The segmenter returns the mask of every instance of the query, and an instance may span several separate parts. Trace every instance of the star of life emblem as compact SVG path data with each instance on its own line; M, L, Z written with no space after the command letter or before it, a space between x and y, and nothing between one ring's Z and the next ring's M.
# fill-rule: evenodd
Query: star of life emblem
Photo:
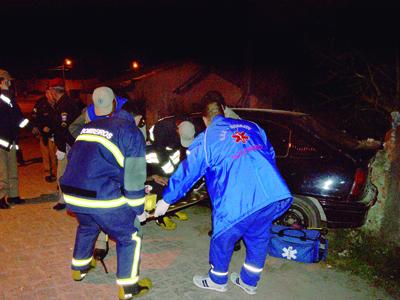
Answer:
M283 257L288 259L289 260L295 259L294 260L297 258L296 253L297 255L297 250L295 249L291 246L287 247L288 248L284 247L283 249L282 256Z
M235 139L235 142L238 143L242 142L244 144L246 143L249 138L250 137L245 135L247 134L244 132L235 132L232 136L233 139Z

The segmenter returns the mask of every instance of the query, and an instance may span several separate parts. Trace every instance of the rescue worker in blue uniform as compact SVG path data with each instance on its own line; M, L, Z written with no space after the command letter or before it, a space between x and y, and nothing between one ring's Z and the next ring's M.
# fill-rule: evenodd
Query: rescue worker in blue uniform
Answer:
M108 116L101 115L97 115L95 111L95 107L93 103L92 103L83 110L82 114L71 123L68 129L71 134L74 138L78 137L85 124L102 118L106 118ZM136 124L146 139L146 132L145 123L142 116L137 114L136 106L132 102L126 101L128 99L117 96L115 98L115 106L114 113L119 111L123 109L131 114L134 118ZM94 256L96 260L99 260L104 263L103 261L107 255L109 250L109 241L108 237L104 232L100 232L96 244L94 251ZM141 226L139 220L137 225L137 226Z
M204 175L212 205L212 214L213 232L210 243L210 255L209 259L211 266L207 276L194 276L193 280L195 285L201 288L223 292L227 290L228 270L235 242L242 238L246 246L246 257L239 276L236 272L231 274L231 281L249 294L256 294L257 284L264 267L270 235L269 231L273 221L284 213L291 205L292 197L276 166L274 151L265 133L257 124L244 120L231 119L223 117L223 107L218 103L214 101L204 103L203 119L207 127L205 131L198 135L188 149L187 159L180 164L177 170L170 178L168 184L163 194L163 201L158 202L154 216L164 215L170 205L182 198L192 185Z
M143 136L136 126L133 117L124 110L115 111L115 97L112 90L107 87L101 87L94 90L93 97L96 115L107 116L93 121L85 125L68 155L69 162L64 174L61 178L61 187L68 210L76 214L79 224L77 231L72 263L72 276L74 280L81 281L95 264L93 257L94 244L101 229L116 240L117 250L117 283L119 287L119 299L130 299L134 296L146 293L151 288L151 281L147 279L139 280L139 270L141 239L134 224L137 215L140 221L145 221L147 215L144 211L144 183L146 179L145 144Z

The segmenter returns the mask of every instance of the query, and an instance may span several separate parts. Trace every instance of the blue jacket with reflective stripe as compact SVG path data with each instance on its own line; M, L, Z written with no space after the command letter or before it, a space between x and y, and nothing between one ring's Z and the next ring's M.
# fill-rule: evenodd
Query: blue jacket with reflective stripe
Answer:
M144 198L144 192L145 170L143 172L144 176L137 177L138 181L143 177L143 182L138 182L139 190L127 192L124 188L124 166L125 158L129 157L143 160L143 165L145 169L145 142L142 134L136 126L133 117L124 110L120 110L110 117L97 119L85 125L68 155L68 163L64 174L60 180L61 187L70 210L74 212L89 213L103 213L109 208L122 206L124 198L132 200ZM143 205L136 206L138 215L143 212ZM72 198L76 201L87 204L77 204L67 199Z
M176 172L170 177L168 185L164 191L163 198L167 203L173 204L186 194L193 184L203 176L206 178L206 182L212 205L213 237L218 236L248 216L274 202L292 197L285 182L278 171L275 161L275 154L272 146L268 140L265 133L257 124L244 120L225 118L219 115L215 117L206 130L197 136L189 148L187 158L179 166Z

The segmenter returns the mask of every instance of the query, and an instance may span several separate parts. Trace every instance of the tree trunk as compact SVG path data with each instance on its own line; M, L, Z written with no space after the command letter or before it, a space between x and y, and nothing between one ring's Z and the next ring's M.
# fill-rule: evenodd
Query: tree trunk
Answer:
M377 186L379 193L377 203L370 209L366 224L363 229L371 234L381 237L386 242L390 242L400 246L400 157L400 128L399 123L395 121L391 130L386 134L384 150L379 151L372 166L372 181Z
M394 242L398 245L400 245L400 175L400 127L397 127L391 131L391 148L392 152L388 156L390 164L390 168L388 174L387 198L382 221L381 234L385 240Z

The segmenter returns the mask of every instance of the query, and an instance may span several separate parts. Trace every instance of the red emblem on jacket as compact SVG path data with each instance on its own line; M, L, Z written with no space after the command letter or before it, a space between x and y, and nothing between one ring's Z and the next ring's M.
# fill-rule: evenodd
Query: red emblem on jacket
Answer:
M233 139L235 139L235 142L238 143L242 142L244 144L246 143L249 138L250 137L246 136L245 132L235 132L232 136Z

